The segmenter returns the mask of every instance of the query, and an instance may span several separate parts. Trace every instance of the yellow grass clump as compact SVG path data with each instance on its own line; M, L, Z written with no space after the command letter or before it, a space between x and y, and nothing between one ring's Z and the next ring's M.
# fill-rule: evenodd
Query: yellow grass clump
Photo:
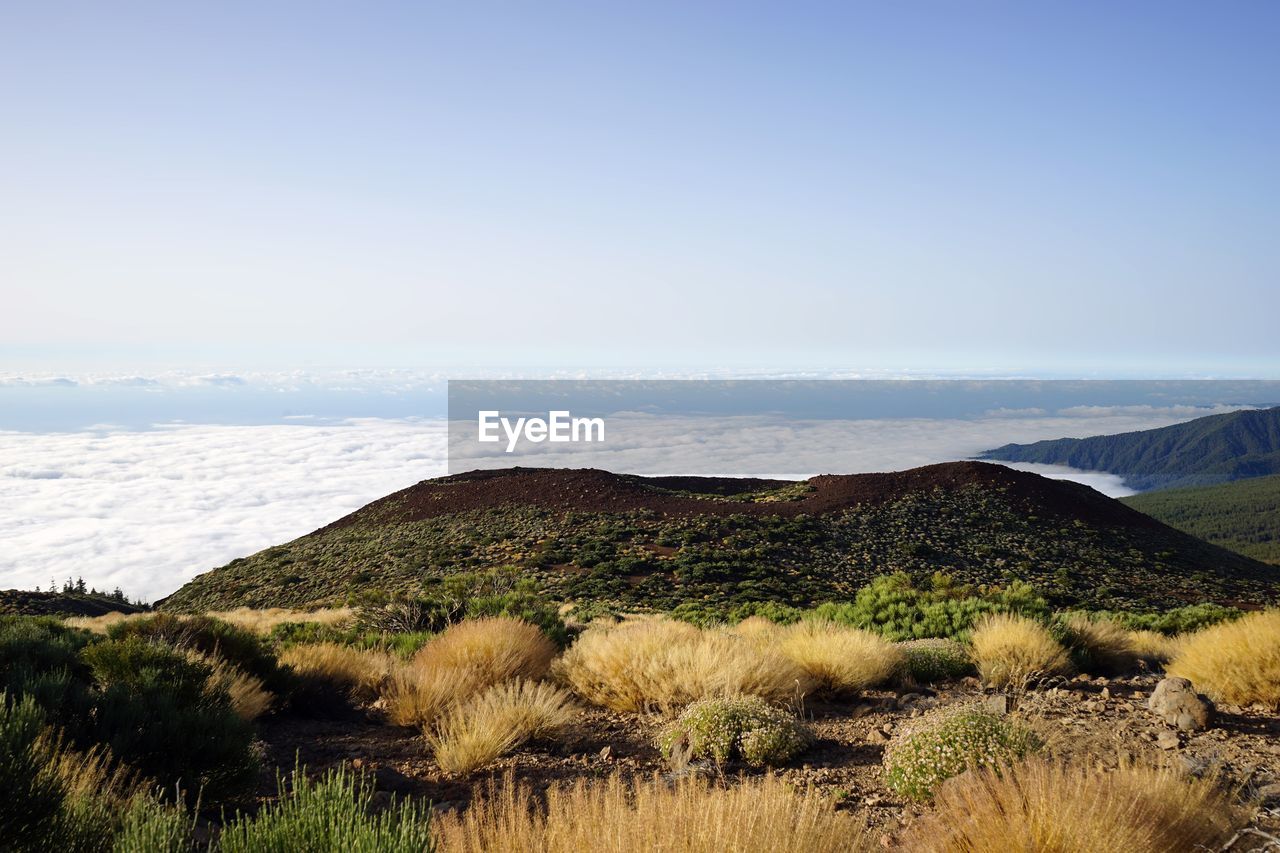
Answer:
M758 851L793 851L797 853L846 853L873 849L862 821L836 809L813 789L797 789L771 775L719 788L698 777L687 777L671 786L657 779L632 785L615 775L603 781L581 780L571 787L554 787L548 791L545 806L536 806L529 790L507 776L500 786L490 786L488 794L461 814L453 813L437 818L436 831L442 853L474 853L521 850L542 853L579 853L593 849L615 853L647 853L660 850L675 853L754 853Z
M974 629L971 641L975 661L982 677L989 684L999 687L1022 687L1033 680L1068 673L1070 664L1067 652L1042 624L1025 617L1008 614L994 614L983 618Z
M78 628L105 635L110 627L120 622L147 617L154 615L148 612L128 614L116 611L112 611L98 616L90 617L82 616L68 617L63 620L66 625L74 628Z
M510 617L495 617L461 622L450 627L427 643L410 662L394 671L383 692L388 718L396 725L419 726L431 724L453 703L460 702L493 685L516 678L537 680L546 674L556 651L555 645L534 625Z
M237 715L247 721L253 721L269 712L275 703L276 696L264 686L264 682L259 678L219 659L205 658L205 662L212 666L213 670L209 678L209 684L226 690L230 697L233 709Z
M766 641L776 636L781 629L779 625L766 618L758 616L751 616L737 623L732 629L733 633L751 639Z
M1247 614L1239 619L1210 626L1181 640L1176 655L1167 667L1168 674L1189 679L1193 685L1216 701L1239 705L1260 704L1280 710L1280 608Z
M1138 659L1137 651L1134 645L1132 633L1114 621L1094 618L1083 614L1073 614L1066 619L1066 626L1084 654L1086 664L1081 666L1093 675L1115 675L1127 673L1135 667Z
M492 762L530 740L551 737L571 722L576 712L568 693L550 684L519 680L496 685L466 701L453 706L437 726L426 729L425 734L441 769L453 773L469 773Z
M1161 665L1165 664L1175 656L1182 640L1182 637L1171 637L1156 631L1146 630L1130 631L1130 643L1136 656L1141 660Z
M278 625L287 623L312 622L327 625L337 625L350 622L355 612L350 608L325 608L314 610L297 610L285 608L256 609L244 607L223 611L212 611L205 614L259 634L269 634Z
M369 702L375 699L390 676L393 664L392 656L384 652L358 649L334 643L319 643L291 646L279 655L279 663L290 667L300 676L321 690L331 695L346 697L358 702Z
M811 688L808 675L796 664L776 651L726 631L699 628L670 619L653 619L590 627L555 664L554 675L587 701L618 711L670 710L707 697L744 694L755 695L772 702L789 701Z
M883 683L891 678L904 664L904 653L892 643L869 631L847 627L824 621L806 620L787 627L778 633L776 643L778 651L804 669L817 689L828 694L852 694Z
M931 812L913 826L902 848L925 853L1002 853L1020 851L1163 853L1174 850L1217 850L1243 821L1241 811L1211 778L1186 778L1171 770L1129 765L1108 774L1079 765L1035 759L1001 770L970 771L943 783Z

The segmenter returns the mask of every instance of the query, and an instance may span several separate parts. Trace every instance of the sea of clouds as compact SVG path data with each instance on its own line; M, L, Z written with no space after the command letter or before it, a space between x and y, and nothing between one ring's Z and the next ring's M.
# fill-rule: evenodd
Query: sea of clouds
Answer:
M306 421L264 424L172 424L145 428L105 427L47 432L0 430L0 588L32 588L79 576L100 589L118 586L130 594L154 601L203 571L309 532L381 496L446 471L447 431L444 419L360 418L321 423ZM814 474L893 470L963 458L1006 442L1113 433L1161 426L1210 413L1203 409L1139 407L1067 412L994 412L983 418L796 422L767 418L728 419L693 430L675 419L647 426L648 434L611 446L608 456L558 455L550 446L537 458L524 457L521 464L592 465L626 471L801 477ZM1038 466L1017 466L1079 480L1112 495L1127 493L1121 482L1111 475Z

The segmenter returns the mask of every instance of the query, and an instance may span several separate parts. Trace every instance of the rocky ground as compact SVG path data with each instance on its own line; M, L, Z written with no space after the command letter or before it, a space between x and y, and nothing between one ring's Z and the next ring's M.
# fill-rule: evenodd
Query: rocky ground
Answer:
M532 745L489 768L467 777L449 776L437 768L417 731L380 724L376 711L346 720L308 719L290 715L267 721L263 727L264 767L292 768L297 758L313 773L346 761L372 773L384 800L393 795L429 799L439 811L462 808L492 780L510 773L536 791L551 784L618 774L641 778L673 773L652 743L662 718L584 708L576 726L556 743ZM1155 672L1111 679L1080 677L1043 686L1020 697L1010 711L1039 729L1055 754L1094 764L1103 772L1127 761L1149 761L1197 774L1216 774L1250 800L1260 804L1252 829L1280 837L1280 716L1261 708L1219 707L1208 728L1184 731L1147 709L1161 676ZM863 814L888 848L896 835L928 808L895 798L881 783L881 761L886 745L905 722L937 707L978 701L1003 711L1007 699L984 691L974 678L939 688L870 693L858 700L836 704L810 703L803 709L818 737L814 748L778 773L798 784L812 784L829 795L842 808ZM721 768L695 764L684 771L732 776L753 770L736 766ZM1247 832L1229 850L1263 850L1265 836ZM262 795L269 796L275 789L273 772L264 772Z

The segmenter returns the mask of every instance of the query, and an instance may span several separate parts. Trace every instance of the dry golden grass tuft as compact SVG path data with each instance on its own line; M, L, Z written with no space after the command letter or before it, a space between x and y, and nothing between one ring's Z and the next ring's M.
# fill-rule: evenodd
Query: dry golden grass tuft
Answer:
M998 771L970 771L943 784L931 812L915 824L903 842L903 849L928 853L1002 853L1016 851L1163 853L1174 850L1216 850L1244 820L1241 811L1213 779L1184 777L1171 770L1128 765L1108 774L1077 765L1035 759Z
M496 685L464 702L453 705L438 725L424 732L441 769L451 773L469 773L492 762L530 740L550 738L570 723L577 712L567 692L550 684L518 680Z
M1152 630L1136 630L1130 632L1130 643L1136 656L1141 660L1160 665L1164 665L1176 655L1182 641L1182 637L1172 637Z
M1042 624L1025 617L1008 614L994 614L983 618L974 629L971 641L974 658L983 679L993 686L1019 688L1034 680L1067 673L1070 669L1070 662L1066 651Z
M755 695L773 702L789 701L808 691L812 684L802 668L776 651L726 631L696 627L669 619L627 621L614 625L594 626L583 633L555 664L554 675L587 701L618 711L671 710L702 698L742 694Z
M773 776L747 780L722 788L692 776L670 785L658 779L631 785L614 775L605 780L581 780L573 786L549 789L544 807L537 805L528 788L515 784L509 774L499 786L491 785L488 794L461 814L452 813L437 819L436 831L442 853L473 853L522 850L543 853L578 853L589 850L607 850L613 853L646 853L660 850L675 853L749 853L784 850L799 853L855 853L873 848L862 821L839 811L812 789L797 789Z
M390 676L393 664L392 656L384 652L357 649L334 643L320 643L293 646L286 649L279 656L280 663L290 667L301 677L317 689L332 696L348 698L357 702L369 702L375 699Z
M219 659L205 657L205 662L214 668L208 680L211 685L224 688L229 694L234 712L246 721L253 721L269 712L275 704L276 696L266 688L264 682L259 678Z
M128 614L114 611L93 617L68 617L63 620L66 625L100 634L106 634L109 628L118 623L134 619L143 618L153 615L147 612Z
M782 627L764 617L756 616L751 616L737 623L732 629L732 633L751 639L766 641L776 636Z
M849 695L886 682L902 667L905 661L904 653L892 643L869 631L838 625L830 622L806 620L787 627L778 632L775 640L778 651L801 667L810 677L816 689L828 694Z
M395 668L383 691L388 717L393 724L419 727L431 724L454 703L463 701L493 685L516 678L537 680L546 674L556 651L555 645L533 624L507 617L495 617L461 622L450 627L427 643L408 664Z
M1210 626L1180 640L1176 655L1167 666L1168 674L1188 678L1194 686L1217 701L1239 705L1260 704L1280 710L1280 608L1247 614L1239 619Z
M1136 665L1139 656L1133 642L1132 633L1114 621L1094 618L1083 614L1073 614L1066 619L1066 626L1083 652L1087 664L1086 668L1090 675L1116 675L1130 672Z
M259 634L268 634L278 625L287 623L310 622L328 625L338 625L350 622L354 614L352 608L325 608L314 610L298 610L283 608L254 609L246 607L241 607L224 611L210 611L207 615Z

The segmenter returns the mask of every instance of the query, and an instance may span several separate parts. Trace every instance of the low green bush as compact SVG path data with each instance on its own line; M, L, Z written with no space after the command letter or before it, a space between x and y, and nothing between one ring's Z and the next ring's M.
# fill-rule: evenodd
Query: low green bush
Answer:
M201 791L213 798L235 791L252 779L257 767L252 750L253 730L234 710L226 690L208 683L211 667L170 647L148 641L137 635L125 639L107 640L90 646L82 653L99 687L92 723L96 741L108 745L114 754L166 787L180 783L194 794Z
M1149 630L1170 636L1186 633L1191 633L1212 625L1237 619L1244 613L1235 607L1227 607L1208 602L1198 604L1188 605L1161 612L1101 611L1090 614L1095 618L1110 619L1131 630Z
M974 767L998 768L1041 748L1044 744L1035 732L1018 722L974 706L951 708L922 717L908 724L891 742L884 756L884 780L887 787L899 796L916 801L929 800L942 781Z
M914 681L921 684L930 684L960 678L973 673L976 667L967 646L954 640L943 638L924 638L915 640L903 641L897 644L904 656L904 672Z
M902 572L880 577L858 591L852 603L823 603L812 611L816 617L855 627L876 631L886 638L895 641L924 638L949 638L964 641L979 617L991 613L1015 613L1036 618L1046 618L1050 608L1030 585L1014 580L1007 587L984 589L954 583L950 577L941 573L934 574L928 589L919 588L908 574Z
M42 842L54 836L64 795L60 781L47 765L38 748L38 741L45 725L45 716L30 696L16 699L0 692L0 837L7 849L37 849Z
M430 829L429 812L411 803L394 803L374 815L371 807L374 790L364 777L339 768L314 781L308 779L301 767L293 773L291 790L282 778L279 785L279 799L252 816L237 816L226 824L220 836L218 849L224 853L380 853L429 853L436 848Z
M751 766L777 766L785 763L808 747L813 739L809 730L790 714L754 696L703 699L691 704L659 734L658 745L664 757L670 758L678 751L691 758L710 758L720 764L735 758L741 758Z
M285 691L289 686L278 665L270 645L257 635L243 628L209 616L177 616L166 613L158 613L151 616L118 622L108 629L108 637L114 640L136 637L194 651L209 657L220 659L240 670L259 678L270 691Z

